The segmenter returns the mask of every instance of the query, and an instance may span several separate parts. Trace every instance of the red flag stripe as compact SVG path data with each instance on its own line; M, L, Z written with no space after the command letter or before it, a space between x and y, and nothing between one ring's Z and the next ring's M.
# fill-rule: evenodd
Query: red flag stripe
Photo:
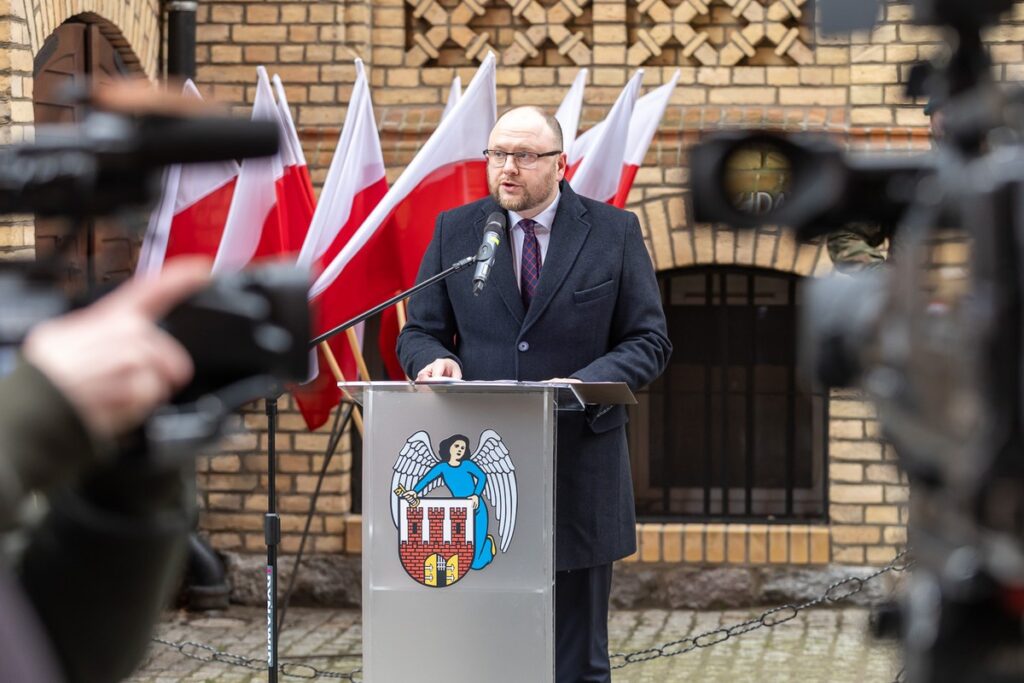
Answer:
M623 165L617 192L615 196L610 203L619 208L624 208L627 202L628 196L635 179L637 173L639 169L639 165L631 164L628 163Z
M178 256L189 255L215 255L220 242L237 179L234 178L173 216L164 258L164 262ZM186 167L182 172L188 172Z

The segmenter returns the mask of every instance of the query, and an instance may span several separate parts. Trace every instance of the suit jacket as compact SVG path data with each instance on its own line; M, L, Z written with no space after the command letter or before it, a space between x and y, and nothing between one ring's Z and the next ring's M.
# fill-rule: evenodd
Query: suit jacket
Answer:
M472 295L472 273L467 269L416 295L410 300L408 321L398 340L398 355L409 377L437 358L454 358L461 366L465 379L539 381L557 377L573 377L585 381L623 381L634 391L654 380L665 369L671 350L657 282L636 215L578 196L563 181L560 200L535 296L527 312L515 279L509 235L500 243L489 281L479 296ZM581 413L560 414L557 433L556 532L556 569L561 570L602 565L635 552L635 513L625 428L627 418L624 406L604 406ZM478 250L489 213L502 210L490 197L441 214L418 275L419 282Z

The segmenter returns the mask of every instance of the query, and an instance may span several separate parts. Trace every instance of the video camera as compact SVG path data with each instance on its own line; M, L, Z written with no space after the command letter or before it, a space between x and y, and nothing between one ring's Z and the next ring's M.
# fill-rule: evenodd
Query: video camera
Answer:
M802 307L801 358L809 374L831 386L861 386L878 404L883 433L894 446L912 485L909 542L917 564L893 624L903 640L907 682L1024 681L1024 96L1020 90L995 84L981 32L1014 4L1008 0L916 0L914 21L943 27L950 52L912 71L907 95L942 101L944 138L930 153L902 156L850 154L826 137L787 135L766 131L729 132L696 146L690 158L695 220L751 228L766 224L791 225L801 239L814 239L856 222L884 227L898 246L898 255L887 267L847 278L829 278L808 283ZM823 29L868 29L878 15L878 3L835 0L818 3ZM967 266L954 276L933 257L937 244L951 240L963 248ZM747 190L758 183L770 185L769 201L760 201Z
M88 102L94 107L81 124L37 126L34 142L0 148L0 212L67 217L73 226L85 219L152 204L159 195L165 166L267 156L278 150L277 124L195 113L195 105L155 94L98 89ZM280 393L283 383L301 381L308 375L308 344L310 325L307 300L308 274L290 266L271 265L220 278L173 310L160 324L186 348L195 366L194 380L144 426L146 450L170 456L194 454L196 448L218 437L226 415L250 400ZM34 262L3 262L0 267L0 350L14 350L33 326L90 301L94 293L72 299L58 288L61 254Z

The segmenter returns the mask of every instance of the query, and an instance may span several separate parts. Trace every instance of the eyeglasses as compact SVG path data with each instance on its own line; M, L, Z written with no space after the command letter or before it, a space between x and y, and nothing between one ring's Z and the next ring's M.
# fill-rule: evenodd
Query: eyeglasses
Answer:
M491 167L499 168L504 167L506 161L509 157L513 158L515 164L518 168L529 169L533 168L536 164L539 158L552 156L562 154L561 150L558 150L540 153L524 151L510 152L500 150L484 149L483 154L488 159Z

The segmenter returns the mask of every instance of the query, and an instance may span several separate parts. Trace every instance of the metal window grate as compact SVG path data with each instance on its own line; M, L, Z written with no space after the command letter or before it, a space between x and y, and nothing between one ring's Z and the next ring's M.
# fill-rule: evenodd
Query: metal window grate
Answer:
M654 383L640 393L630 421L630 452L638 517L652 519L708 518L788 521L825 519L827 510L827 395L819 388L802 387L796 372L797 317L799 276L770 270L730 267L702 267L677 270L659 275L673 352L669 369Z

